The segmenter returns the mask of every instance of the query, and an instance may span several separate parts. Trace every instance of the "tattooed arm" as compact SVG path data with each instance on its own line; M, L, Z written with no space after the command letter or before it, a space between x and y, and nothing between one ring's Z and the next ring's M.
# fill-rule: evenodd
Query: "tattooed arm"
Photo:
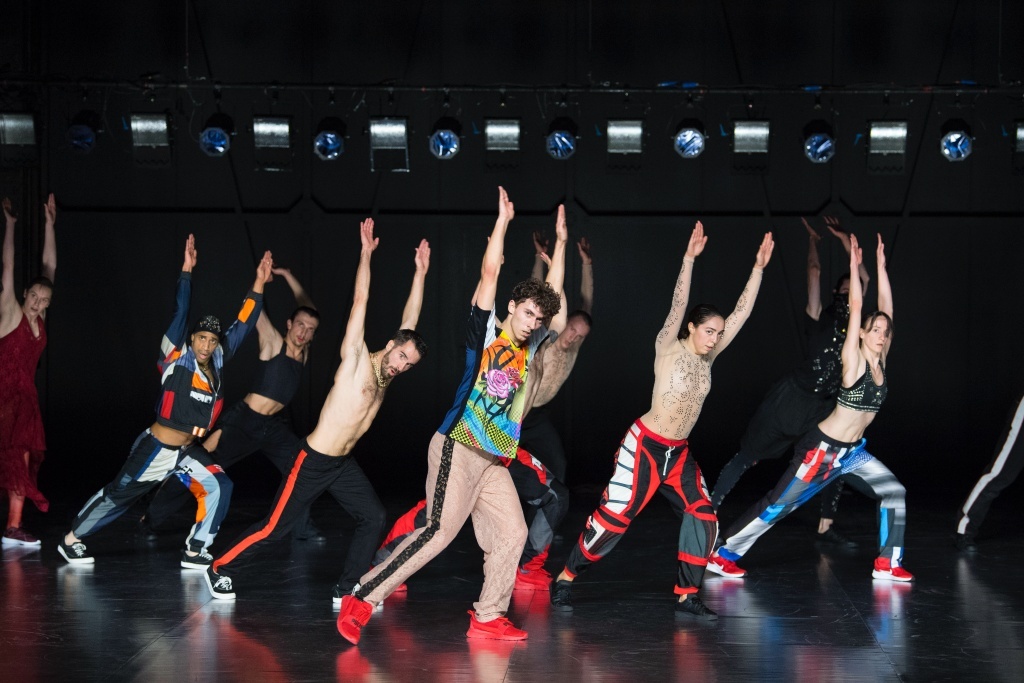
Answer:
M669 352L677 342L679 333L686 310L695 258L702 252L708 239L704 234L702 223L698 220L691 234L680 272L678 276L669 313L662 328L656 337L656 354L663 354Z
M763 270L770 259L774 245L771 232L765 234L756 256L755 264L747 283L733 311L726 320L724 332L721 340L709 355L709 361L713 362L717 356L728 346L746 321L752 311L761 283Z

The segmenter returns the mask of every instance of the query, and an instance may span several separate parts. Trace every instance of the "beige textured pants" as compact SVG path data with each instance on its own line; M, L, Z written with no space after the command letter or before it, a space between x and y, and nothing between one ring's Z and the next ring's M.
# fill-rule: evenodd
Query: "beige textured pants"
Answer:
M446 438L443 434L435 433L428 448L428 472L426 485L427 525L415 531L400 544L386 561L361 577L357 596L375 605L385 598L399 585L438 554L455 538L471 514L477 541L484 553L484 581L479 600L474 606L478 620L487 622L505 614L511 598L518 562L527 538L527 530L518 496L508 471L496 457Z

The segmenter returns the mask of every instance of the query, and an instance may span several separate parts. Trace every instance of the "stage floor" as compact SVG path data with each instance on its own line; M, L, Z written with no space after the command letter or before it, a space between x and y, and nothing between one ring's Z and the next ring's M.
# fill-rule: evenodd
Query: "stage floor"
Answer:
M663 499L655 499L612 554L575 583L573 615L551 613L547 593L515 592L509 616L530 635L524 643L466 640L467 614L481 584L481 554L468 527L440 557L411 578L407 595L391 597L369 623L357 647L338 636L330 597L345 548L345 519L333 500L318 501L313 516L330 535L327 544L290 541L279 544L250 574L236 580L236 603L211 600L201 572L178 569L182 534L171 534L150 545L133 538L136 509L88 541L97 564L86 569L69 566L56 554L55 543L69 509L30 518L45 542L41 550L3 548L0 576L3 679L11 681L433 681L741 681L1024 680L1024 535L1015 524L994 522L997 537L982 540L980 553L966 557L952 548L952 510L914 499L909 511L906 567L918 577L913 585L872 581L874 512L868 502L855 496L844 496L841 525L862 547L844 554L816 548L811 535L816 511L804 508L762 539L744 561L748 579L725 579L708 573L701 595L722 618L709 626L675 622L673 611L677 522ZM551 555L563 560L598 493L580 493ZM236 501L216 551L262 513L266 502ZM389 501L389 522L414 501ZM723 509L727 521L740 510Z

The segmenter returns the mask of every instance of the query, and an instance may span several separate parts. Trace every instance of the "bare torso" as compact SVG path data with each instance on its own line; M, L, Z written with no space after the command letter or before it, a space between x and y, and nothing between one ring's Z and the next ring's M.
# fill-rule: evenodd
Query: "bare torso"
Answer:
M692 352L682 342L677 341L671 352L655 356L655 379L651 409L640 418L646 427L665 439L678 440L687 438L696 422L711 385L711 360L708 355L701 356Z
M580 350L580 344L574 344L566 350L562 350L557 343L549 344L543 356L543 373L533 403L534 408L550 403L572 371Z
M837 404L831 414L817 426L827 436L839 442L852 443L859 441L878 413L854 410ZM872 380L876 386L881 386L885 380L884 374L881 366L876 363L871 366ZM861 361L860 366L863 370L849 386L853 386L858 382L867 370L864 355L860 353Z
M368 430L380 407L386 390L378 381L371 362L371 355L364 344L362 350L356 357L343 361L336 374L334 383L325 401L316 427L306 440L312 449L329 456L343 456L348 454L362 435Z

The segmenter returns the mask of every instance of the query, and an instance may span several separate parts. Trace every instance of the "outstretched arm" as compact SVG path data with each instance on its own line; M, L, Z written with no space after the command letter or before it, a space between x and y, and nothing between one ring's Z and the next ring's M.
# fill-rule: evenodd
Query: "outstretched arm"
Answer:
M540 231L534 231L532 236L535 249L535 256L533 268L531 272L531 278L540 280L544 279L545 264L550 268L550 258L547 253L548 245L548 241Z
M57 259L55 240L55 235L56 207L54 194L50 193L47 201L44 205L45 222L44 233L44 241L42 255L42 269L41 274L52 282L54 282Z
M256 327L261 351L277 348L281 340L281 336L269 319L265 308L262 308L256 323ZM275 266L271 268L271 273L284 279L293 293L297 306L303 307L316 308L299 281L292 274L288 268Z
M884 245L881 235L878 233L878 243L876 251L877 269L877 275L878 279L877 286L878 293L877 298L878 309L887 314L890 318L894 319L893 308L893 301L891 287L887 271L887 263L884 250ZM887 354L891 344L892 336L891 331L883 352L883 359Z
M564 205L560 205L557 213L556 224L556 239L547 276L546 281L560 296L560 307L558 313L546 322L549 329L556 332L561 332L565 328L568 314L564 289L565 261L568 238L568 233Z
M373 218L366 218L360 225L361 252L354 287L353 302L340 351L341 359L344 361L355 358L367 348L364 341L366 312L368 300L370 283L370 262L372 254L379 244L379 238L373 237L374 223Z
M430 248L428 241L423 238L415 251L415 271L410 293L403 312L401 329L415 330L417 325L423 302L425 277L429 268Z
M590 315L592 312L594 291L593 272L591 252L591 247L587 239L583 236L577 244L578 249L581 260L581 309Z
M763 270L771 258L774 246L771 232L767 232L764 236L757 253L753 269L746 285L733 311L726 320L722 338L709 355L712 362L730 344L749 317L754 305L762 278Z
M819 320L822 309L820 283L821 269L818 251L818 244L822 237L813 229L805 218L800 218L809 235L809 242L807 260L807 301L806 314L815 321Z
M0 294L0 323L6 333L7 323L14 323L11 319L12 315L18 306L14 290L14 265L15 251L14 247L15 227L17 219L14 215L10 199L5 197L2 201L3 210L5 218L5 228L2 252L2 276Z
M161 341L161 360L158 367L161 372L178 358L184 349L187 337L187 331L186 326L189 313L191 292L191 274L197 262L197 252L195 245L194 235L189 234L185 246L183 263L176 287L175 311L168 329Z
M834 236L839 239L848 255L851 253L851 234L843 231L840 227L838 218L834 217L825 217L827 227ZM859 263L857 271L862 281L862 293L870 281L870 276L863 262ZM854 271L850 270L851 276Z
M316 307L302 285L288 268L278 267L272 267L272 274L283 277L293 294L297 306L316 309Z
M674 290L671 307L668 315L662 328L656 338L656 354L667 353L677 341L682 322L686 312L693 268L696 257L702 253L707 241L701 221L697 222L691 234Z
M490 310L494 307L498 277L501 268L504 240L509 222L514 218L514 206L503 187L499 187L498 216L487 245L481 267L481 276L474 295L473 304L477 307L484 310Z
M257 266L254 283L250 291L244 300L235 320L223 335L222 344L216 349L223 354L223 361L227 363L254 328L255 324L262 316L263 296L265 285L272 277L272 269L273 263L271 251L266 251Z
M848 330L841 353L843 364L843 385L852 386L862 372L863 364L859 353L860 339L859 331L861 327L863 302L863 288L858 279L851 276L849 294L849 311ZM850 272L853 273L862 267L862 252L855 236L850 235Z

